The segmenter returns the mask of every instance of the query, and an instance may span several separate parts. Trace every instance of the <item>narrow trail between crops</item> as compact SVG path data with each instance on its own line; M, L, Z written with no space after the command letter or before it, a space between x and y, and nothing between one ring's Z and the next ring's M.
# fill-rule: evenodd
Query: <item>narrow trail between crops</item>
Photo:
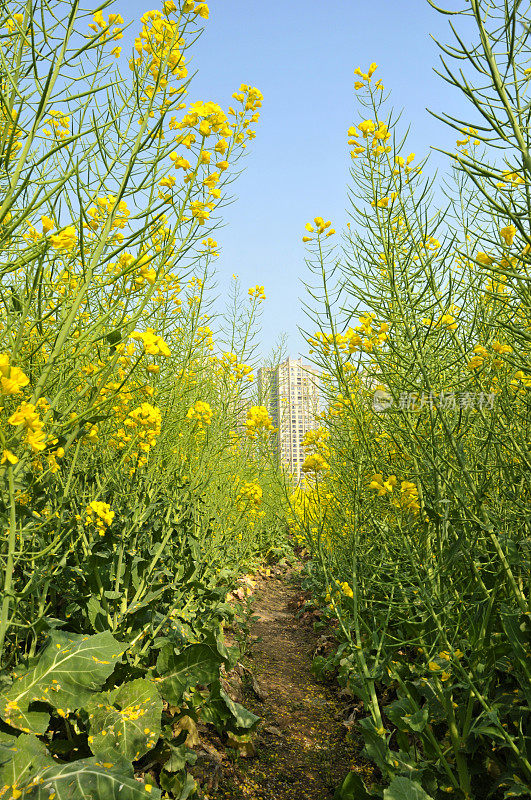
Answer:
M310 670L313 656L323 637L314 631L313 618L310 614L296 615L302 603L301 592L293 580L293 571L288 571L259 582L253 597L253 613L258 619L251 627L251 635L258 638L244 664L250 669L242 702L262 719L250 757L238 757L229 773L224 769L216 791L206 795L214 800L238 800L245 798L261 800L329 800L348 772L353 758L359 750L355 743L346 741L347 728L342 724L348 702L338 696L338 688L316 679Z

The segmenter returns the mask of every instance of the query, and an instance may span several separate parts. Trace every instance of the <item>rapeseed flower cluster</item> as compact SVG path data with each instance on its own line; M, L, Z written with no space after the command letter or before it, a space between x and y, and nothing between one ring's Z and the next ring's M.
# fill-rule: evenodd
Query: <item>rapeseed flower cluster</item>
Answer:
M244 424L248 438L253 439L261 432L267 432L275 430L273 423L265 406L253 406L247 410L247 418L244 423Z
M237 355L231 352L226 352L220 358L212 357L212 363L219 365L219 369L217 370L217 374L227 377L230 382L237 383L243 380L251 383L254 379L253 370L251 366L247 364L238 361Z
M391 136L388 125L381 121L369 119L362 121L356 125L349 126L348 133L349 137L348 144L354 148L351 152L351 156L354 160L363 154L371 156L378 157L384 154L391 152L391 147L387 143ZM359 138L360 134L368 142L364 146Z
M99 535L104 536L107 529L112 523L115 515L109 504L99 501L92 501L86 508L85 525L89 526L94 525Z
M77 244L78 238L77 231L74 226L68 226L57 234L50 235L49 240L53 248L57 250L63 250L72 251Z
M475 370L488 364L495 368L500 368L505 363L503 359L499 358L500 355L512 354L513 350L511 345L501 343L497 340L493 340L489 346L492 350L492 354L484 345L476 345L473 349L474 355L467 364L468 369Z
M336 348L340 352L350 355L360 350L370 352L384 344L388 336L389 326L386 322L379 323L375 322L375 314L371 313L359 317L360 324L354 328L349 326L343 334L329 334L319 331L307 340L311 347L310 353L315 351L320 352L324 355L328 355Z
M205 425L210 425L214 413L208 402L197 400L188 410L186 416L189 419L194 421L200 430Z
M317 233L318 237L324 234L328 237L335 234L335 230L331 227L332 224L330 220L325 222L323 218L318 216L314 218L314 225L307 223L304 228L310 233ZM312 237L307 236L303 236L303 242L307 242L312 241Z
M8 418L8 423L13 426L23 426L26 436L25 441L34 453L42 452L45 449L47 437L44 431L44 425L40 417L36 405L29 402L23 401L15 412Z
M504 243L508 247L513 244L516 233L516 227L512 224L510 224L500 229L499 233Z
M354 82L354 89L357 91L365 87L371 83L373 74L377 70L378 66L376 63L372 62L368 68L367 72L363 72L361 68L357 67L354 71L354 75L359 79ZM381 79L378 79L374 85L379 90L383 90L384 87L381 83Z
M164 89L168 82L165 72L178 81L183 80L187 77L188 72L183 52L185 42L180 32L178 23L170 18L171 13L175 13L167 3L163 12L156 10L146 12L141 19L143 27L135 41L135 49L137 56L134 60L134 65L137 69L144 64L150 81L146 88L146 100L153 94L153 87L162 81Z
M305 449L313 448L316 449L322 448L326 443L330 436L329 431L324 428L320 427L319 428L308 430L304 435L302 443Z
M302 472L307 473L311 472L315 474L330 469L329 465L325 459L324 456L317 452L306 456L301 468Z
M162 416L159 409L148 402L144 402L129 412L123 420L123 426L117 430L111 442L120 450L125 450L127 460L132 461L132 473L138 467L146 466L148 462L148 454L156 445L162 429ZM119 411L125 409L118 406L115 410Z
M261 302L266 299L265 290L264 286L257 285L248 289L248 293L251 299L256 301Z
M352 587L346 582L341 582L339 585L344 596L349 597L347 598L352 598L354 597L354 593Z
M127 225L130 214L129 209L125 200L119 200L111 194L96 198L96 205L87 210L88 221L84 223L84 227L95 232L105 223L106 219L112 215L111 229L122 229ZM124 258L125 254L121 254L121 258Z
M517 187L522 186L526 184L526 180L523 176L516 172L511 170L503 170L500 182L496 184L497 188L507 190L511 190Z
M259 484L251 481L252 482L245 482L240 486L237 500L241 507L245 509L256 509L261 505L263 497L263 490Z
M51 127L49 128L44 128L43 133L47 136L51 136L52 132L58 139L63 140L70 134L70 125L71 121L69 116L62 113L55 109L50 110L50 118L44 122Z
M458 327L457 316L459 312L459 307L454 304L451 304L448 310L435 319L429 318L423 318L422 323L431 329L441 328L450 331L456 331Z
M0 112L0 129L3 133L2 140L0 144L0 151L1 157L10 161L16 158L19 150L23 147L22 140L24 137L24 132L17 122L18 118L18 113L15 109L9 111L3 103ZM5 219L5 222L10 221Z
M14 395L22 393L22 389L29 384L29 379L21 369L10 364L10 358L8 353L0 354L0 393L6 395Z
M0 465L8 464L13 465L17 464L19 460L17 456L9 450L5 449L2 451L2 455L0 459Z
M195 333L195 341L198 346L203 349L203 348L211 351L214 349L213 330L208 326L199 326Z
M336 394L334 401L330 402L328 410L325 414L325 418L339 417L351 410L355 407L355 402L354 398L351 394L347 397L343 395L344 394L340 392Z
M151 355L161 355L165 357L170 357L171 353L167 345L162 338L162 337L156 334L153 329L149 328L145 332L135 331L131 334L131 339L142 342L145 352Z
M418 490L415 484L406 480L402 480L399 485L396 475L389 475L385 480L382 474L378 473L374 475L369 483L369 487L377 492L377 496L384 496L391 495L390 499L393 505L416 514L420 508Z

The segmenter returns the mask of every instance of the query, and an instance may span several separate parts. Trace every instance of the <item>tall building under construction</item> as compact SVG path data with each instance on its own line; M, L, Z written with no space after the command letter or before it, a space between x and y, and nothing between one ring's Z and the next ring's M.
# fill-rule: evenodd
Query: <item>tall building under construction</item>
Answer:
M319 371L299 359L289 358L274 368L261 368L258 372L258 388L261 401L268 409L274 425L278 429L277 438L280 461L297 482L301 476L301 468L305 457L302 442L306 432L318 427L316 416L319 411Z

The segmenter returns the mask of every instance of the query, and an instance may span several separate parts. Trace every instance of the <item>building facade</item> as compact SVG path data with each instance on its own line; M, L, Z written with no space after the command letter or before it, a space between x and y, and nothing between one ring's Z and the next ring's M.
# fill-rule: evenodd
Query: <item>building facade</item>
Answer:
M260 397L268 409L274 425L278 429L277 438L278 453L281 463L292 475L297 482L301 476L301 469L304 458L303 439L306 432L318 427L316 416L319 411L319 371L299 359L288 358L274 369L263 368L258 371L258 386Z

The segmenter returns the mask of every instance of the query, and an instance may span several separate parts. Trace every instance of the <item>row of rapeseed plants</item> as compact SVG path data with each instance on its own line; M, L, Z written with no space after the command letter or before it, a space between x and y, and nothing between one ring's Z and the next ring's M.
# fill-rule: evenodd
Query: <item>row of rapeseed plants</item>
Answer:
M219 670L229 669L237 656L223 644L223 624L234 614L225 597L237 573L281 541L283 530L275 499L282 484L269 456L272 425L264 408L251 405L252 357L264 287L254 287L241 297L236 283L225 318L213 317L211 276L218 245L211 235L238 158L254 135L262 99L258 89L242 84L226 112L214 102L190 99L189 51L209 14L205 2L168 0L141 18L126 76L118 70L125 21L107 3L88 12L75 0L30 0L26 3L3 3L0 12L0 549L0 798L96 798L189 797L196 789L187 767L195 758L185 742L198 719L230 732L235 744L248 738L258 719L224 692Z
M335 243L333 228L319 216L305 227L315 330L310 339L315 361L322 367L329 404L320 429L307 437L308 456L304 468L311 479L291 496L292 529L313 555L306 582L337 631L340 646L331 656L315 659L318 672L333 670L361 703L356 712L367 755L374 767L372 787L365 783L356 764L336 796L341 800L417 798L529 798L531 785L530 426L531 258L530 3L515 0L505 3L469 0L460 11L446 10L454 33L451 44L441 44L441 75L470 101L470 117L441 116L458 134L456 151L446 153L451 173L440 185L425 178L426 164L411 154L374 63L367 71L357 68L355 88L360 111L348 134L353 161L350 218L341 247Z

